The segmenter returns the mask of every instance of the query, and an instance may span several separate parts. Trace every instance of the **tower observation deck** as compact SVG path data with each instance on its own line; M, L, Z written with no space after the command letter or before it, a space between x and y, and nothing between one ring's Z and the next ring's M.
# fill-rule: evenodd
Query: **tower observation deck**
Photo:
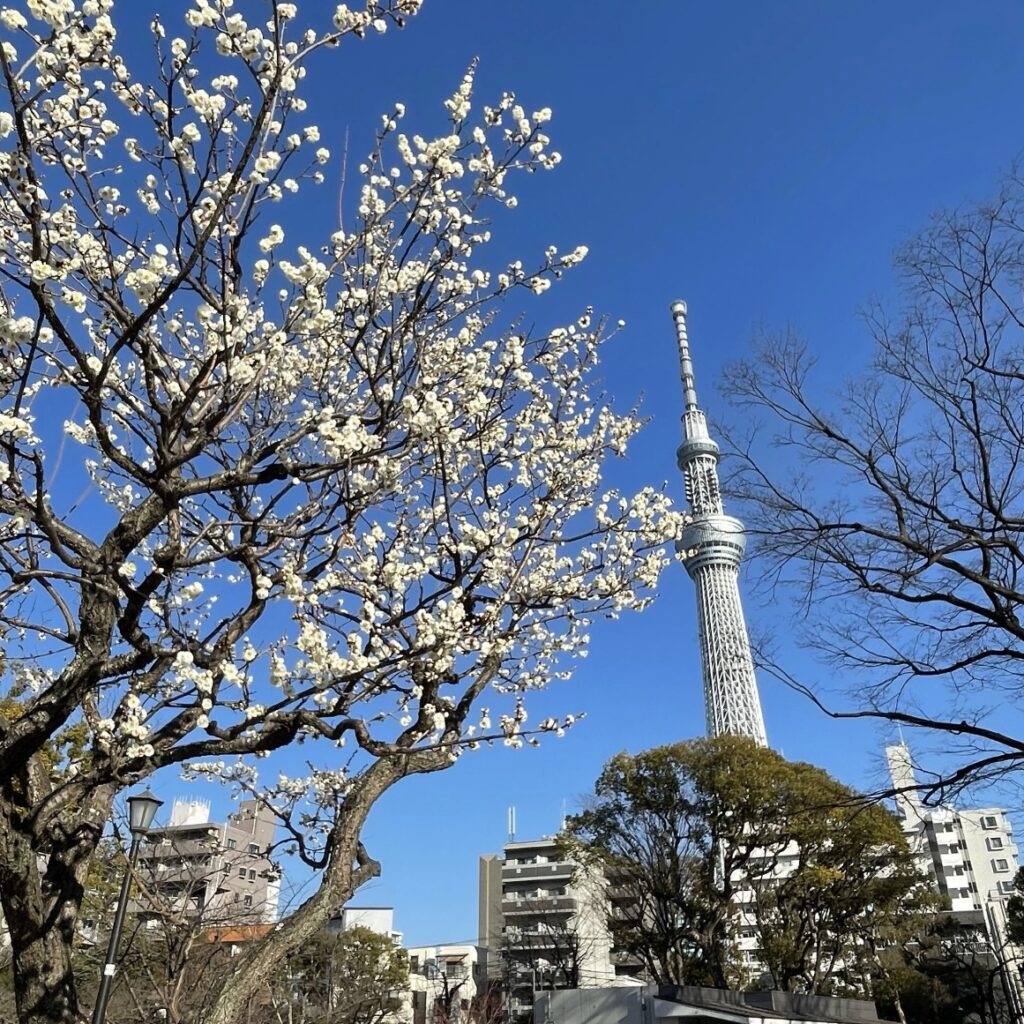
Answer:
M707 735L733 734L747 736L762 745L768 745L738 584L739 567L745 550L745 533L741 521L724 513L717 470L719 447L709 436L704 412L698 407L686 323L687 305L677 300L671 308L675 325L684 398L683 440L677 451L677 463L684 476L686 497L692 517L676 545L696 589Z

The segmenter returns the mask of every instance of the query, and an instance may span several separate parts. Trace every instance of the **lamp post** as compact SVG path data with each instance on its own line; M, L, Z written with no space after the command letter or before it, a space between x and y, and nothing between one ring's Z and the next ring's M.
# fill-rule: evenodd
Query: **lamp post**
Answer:
M541 1024L536 1018L536 1008L538 993L543 987L544 981L544 972L548 971L549 983L549 994L545 1000L545 1012L543 1020L543 1024L553 1024L551 1013L551 1000L553 996L555 985L554 973L556 969L556 964L548 964L541 959L532 969L533 983L533 1024ZM538 976L540 980L540 986L538 986Z
M132 837L127 867L123 877L114 921L109 940L104 967L94 1009L92 1024L103 1024L112 981L116 971L116 956L126 911L132 875L137 861L142 839L149 828L162 801L157 799L148 789L142 793L128 797L129 813L129 826Z

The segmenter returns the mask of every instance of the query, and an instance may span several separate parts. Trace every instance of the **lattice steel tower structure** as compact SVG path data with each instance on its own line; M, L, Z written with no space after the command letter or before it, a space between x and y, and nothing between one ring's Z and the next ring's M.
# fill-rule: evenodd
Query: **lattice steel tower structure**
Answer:
M686 326L687 305L678 300L671 306L676 332L684 397L683 440L677 451L677 463L684 475L686 495L692 517L676 545L696 589L706 717L708 735L735 734L749 737L762 745L768 745L738 585L739 568L745 549L744 527L740 520L724 513L717 470L719 446L709 437L705 415L698 407Z

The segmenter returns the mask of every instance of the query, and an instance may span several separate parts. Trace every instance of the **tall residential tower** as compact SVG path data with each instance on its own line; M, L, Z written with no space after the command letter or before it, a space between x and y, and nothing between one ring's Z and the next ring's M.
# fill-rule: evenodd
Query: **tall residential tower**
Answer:
M708 736L731 734L747 736L764 746L767 742L747 631L738 588L738 572L745 548L744 527L739 520L724 513L717 470L719 447L709 436L704 412L698 407L686 326L687 305L677 300L671 307L675 324L684 397L683 440L677 451L677 462L684 476L686 495L692 517L676 546L696 587L706 716Z

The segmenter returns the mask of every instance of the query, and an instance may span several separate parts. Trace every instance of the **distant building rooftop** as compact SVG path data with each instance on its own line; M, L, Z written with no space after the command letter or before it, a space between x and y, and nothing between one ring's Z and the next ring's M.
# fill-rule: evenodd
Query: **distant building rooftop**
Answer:
M203 938L207 941L213 943L227 943L236 944L261 939L275 928L274 923L258 923L227 926L212 928L203 933Z

